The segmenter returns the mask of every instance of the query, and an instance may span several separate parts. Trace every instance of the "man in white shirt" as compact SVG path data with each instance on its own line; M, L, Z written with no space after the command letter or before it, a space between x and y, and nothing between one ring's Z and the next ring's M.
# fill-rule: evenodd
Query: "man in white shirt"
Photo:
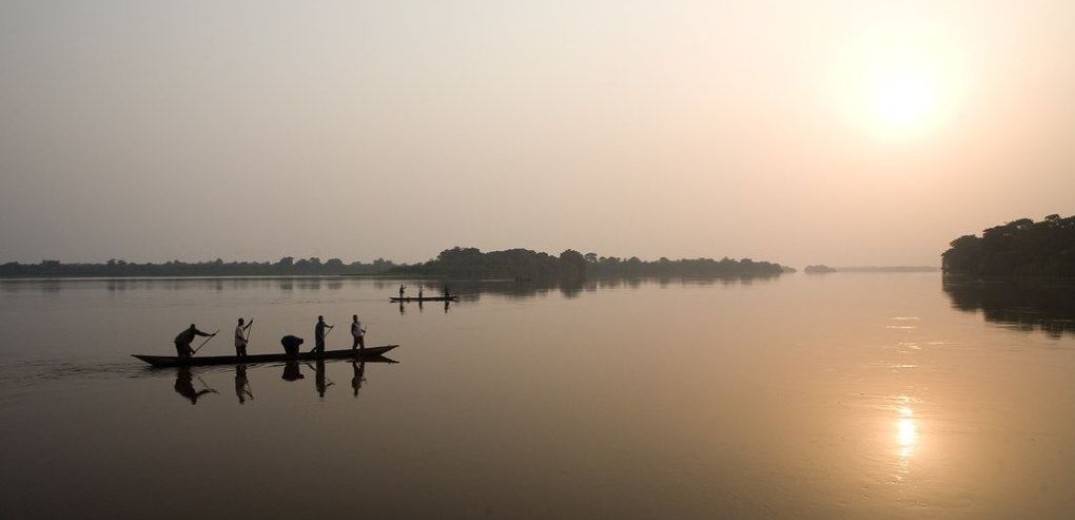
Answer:
M361 324L357 316L358 315L353 315L353 321L351 326L351 330L354 340L352 350L359 348L364 350L365 347L364 342L364 338L365 328Z
M246 348L248 341L244 331L248 330L253 324L253 318L244 327L244 319L239 317L237 326L235 329L234 338L236 352L236 356L240 358L245 358L247 355Z

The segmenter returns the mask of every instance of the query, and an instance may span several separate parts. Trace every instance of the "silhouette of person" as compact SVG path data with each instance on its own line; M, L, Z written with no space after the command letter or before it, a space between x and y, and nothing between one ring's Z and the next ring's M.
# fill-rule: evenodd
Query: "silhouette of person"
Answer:
M326 329L331 330L335 326L327 325L324 321L324 317L319 314L317 323L315 326L315 345L311 352L323 353L325 349L325 341Z
M240 404L245 403L246 397L249 396L250 400L254 398L249 386L245 364L240 364L236 366L235 383L235 390Z
M282 379L291 382L304 378L297 360L289 360L285 362L282 375Z
M215 392L216 391L208 388L198 391L195 390L193 383L193 376L189 367L182 367L178 369L174 386L175 391L182 396L190 401L192 405L195 405L200 397L206 394Z
M364 336L366 329L363 327L357 315L353 315L353 320L351 326L351 332L353 336L353 344L352 348L353 350L357 348L364 350L365 349Z
M418 295L419 302L421 303L421 302L423 298L423 286L420 285Z
M194 353L190 346L196 336L211 337L216 335L198 330L195 324L191 324L190 327L181 332L176 336L174 341L178 357L183 358L189 358Z
M399 290L399 297L401 301L402 301L404 297L405 285L402 285L401 283Z
M239 317L238 323L235 329L234 340L236 351L236 356L240 358L245 358L247 354L246 349L248 341L244 331L248 330L253 325L253 319L251 319L249 323L244 326L244 319Z
M353 390L353 394L356 399L363 382L365 381L364 376L364 362L360 362L352 361L353 371L354 374L351 382Z
M281 343L285 351L288 355L295 356L299 354L299 350L304 341L303 339L292 335L287 335L281 338Z

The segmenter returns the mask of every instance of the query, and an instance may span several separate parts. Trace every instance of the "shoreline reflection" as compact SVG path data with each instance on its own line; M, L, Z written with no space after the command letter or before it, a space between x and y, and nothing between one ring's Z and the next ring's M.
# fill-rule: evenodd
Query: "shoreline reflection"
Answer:
M1065 334L1075 334L1075 285L1069 282L1052 281L1048 282L1017 280L984 281L946 274L942 279L942 289L951 300L953 307L964 312L974 312L981 311L986 321L1001 324L1007 328L1023 331L1040 330L1050 337L1058 339Z

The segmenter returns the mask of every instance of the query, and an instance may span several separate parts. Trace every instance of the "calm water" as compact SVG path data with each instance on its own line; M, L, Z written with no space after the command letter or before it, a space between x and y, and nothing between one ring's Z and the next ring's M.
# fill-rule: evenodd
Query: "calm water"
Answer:
M0 281L0 418L0 518L300 518L585 518L948 519L1070 518L1075 506L1075 345L1072 323L1075 290L943 282L939 274L796 275L750 282L642 282L545 289L505 282L455 287L465 298L452 306L387 303L399 282L345 279ZM299 365L302 378L287 377L281 364L178 370L147 370L130 353L173 354L172 338L189 323L223 332L201 352L227 355L235 319L255 317L250 353L279 351L279 337L290 332L310 340L318 313L337 325L328 346L349 346L348 320L355 312L368 324L368 345L401 344L390 356L399 363Z

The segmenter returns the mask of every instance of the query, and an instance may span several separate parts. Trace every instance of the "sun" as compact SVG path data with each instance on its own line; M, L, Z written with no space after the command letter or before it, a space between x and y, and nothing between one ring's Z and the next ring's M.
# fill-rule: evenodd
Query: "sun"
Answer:
M944 29L912 23L893 22L892 24L865 28L844 35L831 66L833 80L829 89L833 105L838 108L850 126L864 135L885 143L916 142L942 135L957 117L966 101L967 82L976 72L960 49L951 42L959 40Z
M937 98L937 87L928 75L919 71L894 71L883 75L877 79L874 89L873 101L874 107L881 120L893 127L907 128L922 125L935 109Z

